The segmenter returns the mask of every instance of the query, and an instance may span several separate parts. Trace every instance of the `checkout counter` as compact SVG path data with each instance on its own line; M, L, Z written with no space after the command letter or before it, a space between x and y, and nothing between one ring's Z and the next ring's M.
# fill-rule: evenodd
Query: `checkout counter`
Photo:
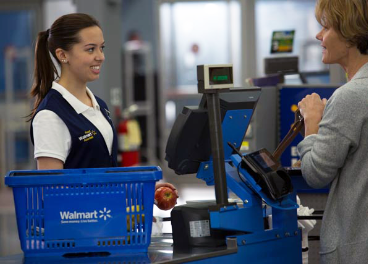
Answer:
M62 257L49 256L25 258L21 255L0 258L0 262L5 264L16 263L220 263L274 263L291 264L302 263L301 250L301 232L298 228L296 196L288 173L272 155L265 149L242 155L239 150L246 131L261 93L261 88L233 88L232 65L201 65L197 67L198 83L198 92L204 94L199 107L185 107L175 122L167 144L166 157L170 168L180 175L194 173L209 185L214 185L216 197L216 201L209 203L188 204L175 207L171 213L171 221L173 228L173 234L160 237L152 237L148 252L138 253L124 253L92 252L81 254L67 254ZM228 202L228 190L234 193L241 199L235 203Z

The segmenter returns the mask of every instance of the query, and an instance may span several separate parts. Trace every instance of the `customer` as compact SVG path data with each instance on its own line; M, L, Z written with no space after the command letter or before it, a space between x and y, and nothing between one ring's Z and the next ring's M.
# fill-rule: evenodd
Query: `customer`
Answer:
M367 219L368 205L368 65L368 0L318 0L316 8L316 18L323 27L316 37L321 41L323 63L328 64L339 63L347 74L348 82L336 90L327 103L316 94L306 96L298 105L304 118L306 138L298 145L298 150L301 156L301 168L303 176L309 185L318 188L331 184L322 224L320 245L321 263L368 263L368 223Z
M87 88L87 83L98 79L105 57L104 52L105 42L101 28L98 21L87 14L76 13L62 16L55 21L50 29L39 33L36 45L35 56L34 82L32 87L31 94L35 99L34 109L30 115L31 125L31 138L34 145L34 156L37 161L37 168L42 170L47 169L113 167L117 166L117 137L106 103L95 95ZM60 76L51 58L50 53L60 67ZM174 185L161 183L155 187L168 186L175 189Z

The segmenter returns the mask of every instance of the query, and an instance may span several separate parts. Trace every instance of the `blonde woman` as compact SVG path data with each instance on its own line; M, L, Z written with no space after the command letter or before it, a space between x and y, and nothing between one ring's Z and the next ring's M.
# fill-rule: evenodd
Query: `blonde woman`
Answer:
M331 184L330 191L323 218L320 239L320 247L321 263L368 263L368 158L368 14L368 0L318 0L316 7L316 18L323 27L316 37L321 43L322 61L326 64L338 64L346 71L348 82L336 90L329 100L322 99L316 94L307 95L298 105L305 120L305 138L298 146L298 150L301 156L301 168L303 176L310 186L317 188Z

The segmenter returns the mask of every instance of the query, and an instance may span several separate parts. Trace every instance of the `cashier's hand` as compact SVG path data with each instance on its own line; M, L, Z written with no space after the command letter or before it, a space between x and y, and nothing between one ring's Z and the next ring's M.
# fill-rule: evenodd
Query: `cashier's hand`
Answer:
M327 102L326 98L321 99L319 95L315 93L310 94L312 95L308 95L304 98L298 103L298 107L302 116L304 117L305 131L305 136L318 133L319 124L322 118L325 107Z
M179 198L178 192L176 188L173 184L167 183L156 183L155 187L155 191L156 190L161 187L167 187L172 189L172 191L173 189L175 193Z
M156 183L155 188L155 204L161 209L166 210L170 209L175 206L176 202L176 200L179 196L175 186L169 183ZM171 203L174 202L174 204L171 204L173 205L164 209L159 207L161 206L161 205L157 203L156 198L156 191L162 187L167 187L171 189L175 193L177 197L173 197L175 196L171 197L176 199L172 200L174 199L169 199L172 201L165 201L167 202L162 205L166 206ZM155 222L157 221L155 217L153 217L153 222ZM160 194L159 195L160 197ZM161 200L162 202L162 199Z

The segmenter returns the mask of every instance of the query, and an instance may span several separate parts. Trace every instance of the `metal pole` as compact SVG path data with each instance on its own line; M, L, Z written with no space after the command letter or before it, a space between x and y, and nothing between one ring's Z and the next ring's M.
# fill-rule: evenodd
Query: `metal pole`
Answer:
M208 113L209 115L209 124L211 144L213 159L213 165L215 185L215 189L216 201L217 205L227 205L228 203L227 183L226 181L225 166L223 144L222 139L223 141L222 133L219 95L216 91L215 93L206 93Z

